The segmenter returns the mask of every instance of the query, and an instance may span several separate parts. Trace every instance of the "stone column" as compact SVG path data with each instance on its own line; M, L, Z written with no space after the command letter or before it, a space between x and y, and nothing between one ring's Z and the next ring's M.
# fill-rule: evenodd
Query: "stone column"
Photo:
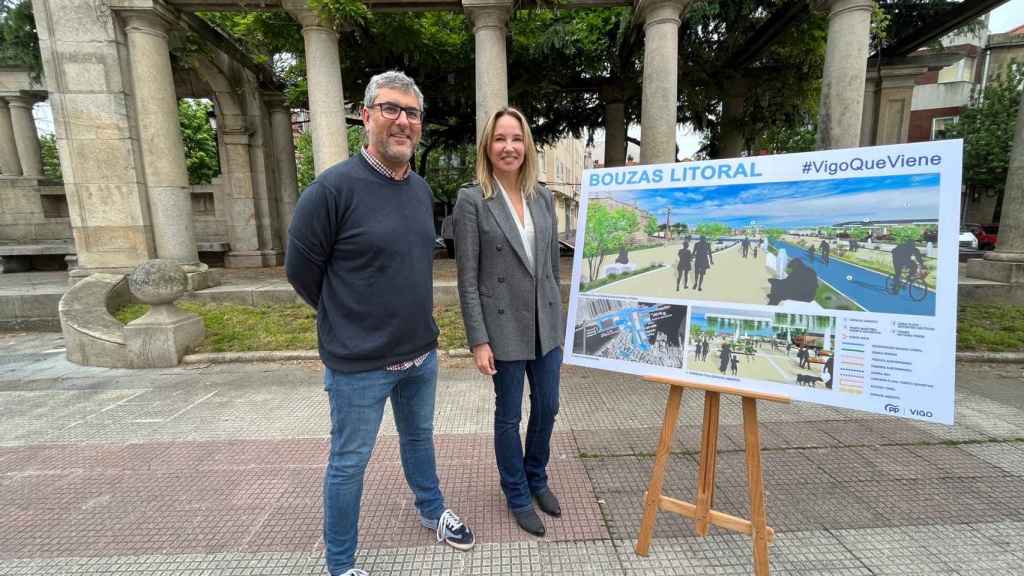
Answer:
M883 66L881 70L881 82L879 94L878 121L875 133L875 144L880 145L906 143L908 139L911 108L915 79L928 70L926 66L903 65L905 66Z
M617 167L625 165L626 157L626 127L624 98L620 95L613 94L606 97L605 108L605 139L604 162L605 167Z
M7 176L22 176L21 166L16 145L14 132L11 115L6 100L0 97L0 175Z
M678 90L678 30L680 23L680 16L689 0L639 0L637 10L644 22L645 37L641 126L642 124L640 164L650 164L675 161Z
M860 146L871 146L875 144L876 140L878 124L878 99L881 81L878 74L870 63L866 75L861 125Z
M305 0L285 2L285 8L301 24L304 41L309 105L315 171L316 175L336 163L348 158L349 154L347 137L346 114L340 64L339 34L323 24L315 13L308 9Z
M1008 172L1002 205L1002 212L996 250L985 255L988 260L1020 263L1024 263L1024 106L1019 106L1017 116L1013 144L1010 154ZM1024 282L1024 270L1019 270L1019 281ZM1015 264L1019 268L1024 268L1021 264Z
M728 80L725 88L723 100L723 107L722 124L720 132L719 153L719 158L733 158L740 157L746 148L743 120L745 101L747 90L747 83L741 78Z
M475 42L476 133L478 140L488 119L496 110L508 105L508 83L506 41L507 22L512 10L512 3L500 0L463 0L464 10L472 22Z
M291 121L291 114L283 98L267 99L270 108L272 128L272 137L278 189L278 212L279 216L278 233L282 247L286 250L288 233L298 196L294 145Z
M37 178L42 176L42 163L41 150L32 113L34 98L22 96L7 96L6 99L10 107L10 113L16 147L21 166L23 176Z
M262 261L257 231L257 218L255 206L250 156L249 133L244 124L240 125L236 122L235 126L227 126L222 131L227 169L228 220L229 224L228 237L232 249L225 256L225 266L230 268L245 267L261 267Z
M155 242L158 258L174 260L183 264L198 264L198 256L191 211L190 189L184 155L184 148L177 117L177 103L167 42L167 22L154 12L124 12L126 38L130 56L132 84L142 152L142 161Z
M869 49L870 27L873 4L872 0L823 0L829 11L829 21L826 54L822 78L817 149L831 149L856 147L860 142L867 59Z

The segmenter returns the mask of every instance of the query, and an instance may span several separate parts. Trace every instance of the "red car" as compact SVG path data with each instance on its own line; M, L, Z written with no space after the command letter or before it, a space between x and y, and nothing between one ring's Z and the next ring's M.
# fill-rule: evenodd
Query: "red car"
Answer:
M978 249L985 250L990 250L995 248L997 241L997 237L999 226L998 224L981 225L977 224L968 224L966 225L978 241Z

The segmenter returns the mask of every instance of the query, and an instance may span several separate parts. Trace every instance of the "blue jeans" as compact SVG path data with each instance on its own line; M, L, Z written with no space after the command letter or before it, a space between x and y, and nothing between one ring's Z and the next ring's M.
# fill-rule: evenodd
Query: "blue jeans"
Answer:
M495 451L500 480L510 510L517 512L533 509L532 496L548 490L546 469L550 454L550 440L559 406L559 384L562 349L557 347L533 360L517 361L495 361L496 373L493 377L496 400L494 424ZM522 413L522 402L525 375L530 381L530 412L524 453L519 430Z
M421 517L435 521L441 516L445 508L437 476L433 440L433 422L437 369L436 350L418 367L414 366L402 371L377 370L355 373L342 373L325 368L325 389L328 393L331 417L331 447L323 485L325 558L329 574L340 574L353 567L364 475L379 429L386 400L390 397L396 426L400 440L400 455L406 480L415 495L415 504Z

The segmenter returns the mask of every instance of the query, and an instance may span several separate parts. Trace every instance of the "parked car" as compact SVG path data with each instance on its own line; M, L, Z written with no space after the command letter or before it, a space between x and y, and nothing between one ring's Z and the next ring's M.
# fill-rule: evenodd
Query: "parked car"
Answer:
M959 239L959 245L961 249L965 249L978 250L978 238L973 234L969 225L963 225L961 227Z

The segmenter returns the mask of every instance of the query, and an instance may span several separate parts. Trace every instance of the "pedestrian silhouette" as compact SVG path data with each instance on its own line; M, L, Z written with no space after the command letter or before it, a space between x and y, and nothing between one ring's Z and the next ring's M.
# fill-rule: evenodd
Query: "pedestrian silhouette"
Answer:
M720 363L719 368L720 373L725 374L728 368L732 354L731 349L728 343L722 343L719 356Z
M738 358L736 354L732 354L730 360L730 367L732 375L737 375L738 371L738 362L739 364Z
M829 263L830 257L830 247L829 243L825 240L823 240L820 245L819 249L822 262L826 267Z
M693 253L693 268L695 285L698 291L702 291L702 286L706 272L713 263L713 258L711 252L711 247L706 238L703 234L694 246Z
M742 257L747 259L750 245L750 239L745 235L741 243Z
M825 369L828 373L828 379L825 383L826 389L832 389L833 386L834 358L831 354L827 360L825 364Z
M680 278L683 282L684 288L688 288L688 279L689 273L692 267L692 261L693 255L689 247L689 242L684 240L682 247L678 252L677 274L676 291L679 291Z
M810 264L813 265L813 264L815 257L815 248L812 244L807 250L808 258Z
M818 285L818 278L815 271L803 264L802 260L794 259L791 263L791 268L786 278L780 279L772 278L768 280L771 288L768 297L768 304L774 305L784 300L790 300L806 302L814 301Z

